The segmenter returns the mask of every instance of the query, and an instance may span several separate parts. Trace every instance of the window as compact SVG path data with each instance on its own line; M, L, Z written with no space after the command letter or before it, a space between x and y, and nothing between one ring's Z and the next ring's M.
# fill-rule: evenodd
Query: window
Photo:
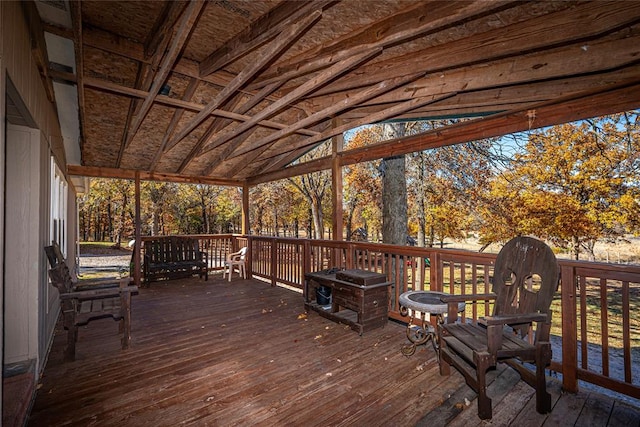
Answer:
M64 256L66 257L67 253L66 224L67 213L68 185L63 174L57 165L53 157L51 157L51 214L50 237L52 241L56 241L59 245Z

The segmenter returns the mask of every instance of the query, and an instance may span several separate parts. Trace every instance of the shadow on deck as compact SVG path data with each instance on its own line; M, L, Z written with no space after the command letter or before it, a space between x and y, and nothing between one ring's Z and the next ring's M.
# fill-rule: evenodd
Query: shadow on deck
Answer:
M361 337L347 327L325 319L312 312L305 316L301 294L258 281L234 279L230 284L214 274L207 283L196 278L154 283L133 298L132 344L129 350L121 351L116 322L108 318L95 321L80 329L75 363L61 363L67 333L58 325L52 350L28 422L28 426L77 425L130 426L172 426L180 424L220 426L239 425L314 425L403 426L422 425L432 427L443 425L575 425L587 420L589 425L639 425L640 413L637 409L591 393L562 394L558 383L551 379L555 410L549 415L536 414L533 390L510 367L496 370L490 393L494 400L494 419L483 423L477 416L474 393L454 369L451 377L441 377L432 346L423 346L410 358L402 356L400 349L406 342L404 326L390 321L386 327L368 332Z

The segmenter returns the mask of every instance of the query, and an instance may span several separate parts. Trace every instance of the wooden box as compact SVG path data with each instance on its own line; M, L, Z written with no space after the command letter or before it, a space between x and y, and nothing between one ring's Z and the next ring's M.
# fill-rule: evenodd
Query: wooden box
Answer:
M334 321L347 324L361 335L368 330L384 326L388 320L389 290L391 283L386 281L386 277L382 274L359 270L346 270L342 271L322 271L306 274L304 294L305 300L305 309L316 311L322 316ZM331 296L332 302L330 306L320 306L315 299L316 289L321 286L331 287ZM356 282L367 283L362 284Z
M352 269L347 269L336 272L336 279L352 283L359 285L367 286L386 282L386 276L383 274L364 270Z

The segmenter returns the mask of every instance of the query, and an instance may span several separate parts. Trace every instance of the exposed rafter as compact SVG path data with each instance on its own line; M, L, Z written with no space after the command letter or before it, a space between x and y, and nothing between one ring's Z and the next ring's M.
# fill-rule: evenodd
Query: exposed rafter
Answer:
M370 58L382 50L379 48L375 48L341 61L300 86L268 107L255 114L252 119L240 125L232 131L225 133L209 144L203 149L203 153L210 150L210 147L216 146L233 138L255 125L261 120L270 117L286 107L287 104L295 101L305 95L344 72L350 69L356 65Z
M125 148L130 144L152 106L155 98L161 87L164 83L174 64L188 37L191 32L204 4L204 0L193 0L186 8L179 22L179 26L166 54L164 55L158 71L155 76L149 93L144 100L129 130Z
M295 1L287 0L281 3L247 27L206 58L200 64L200 77L206 76L220 69L264 44L289 27L314 11L323 9L334 0L299 0Z
M321 15L322 11L318 10L282 32L273 42L268 49L263 50L259 57L240 73L195 117L185 126L181 130L177 135L173 137L170 144L181 140L203 122L212 112L229 99L232 95L258 72L266 64L276 56L281 53L284 48L302 34L301 33L315 22Z

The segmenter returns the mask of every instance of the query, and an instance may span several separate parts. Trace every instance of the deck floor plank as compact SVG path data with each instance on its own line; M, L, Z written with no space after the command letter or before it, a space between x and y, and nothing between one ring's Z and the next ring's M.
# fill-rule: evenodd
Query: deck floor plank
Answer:
M302 294L259 281L234 278L230 283L213 274L207 283L196 278L154 283L132 298L132 341L129 350L121 351L117 323L110 319L95 320L79 330L76 362L62 363L66 333L58 324L52 348L28 422L29 426L88 425L106 426L245 425L277 425L338 426L366 425L395 426L485 425L477 417L474 393L455 369L447 376L441 376L434 352L430 346L423 346L411 357L402 356L400 349L407 341L404 326L392 321L384 327L358 335L347 326L329 321L313 312L304 314ZM500 367L494 376L495 425L518 425L518 419L527 420L527 411L535 415L535 400L532 389L517 379L516 371ZM567 414L575 422L588 395L560 395L559 388L554 397L560 420L566 421ZM633 420L637 409L615 402L609 420Z

